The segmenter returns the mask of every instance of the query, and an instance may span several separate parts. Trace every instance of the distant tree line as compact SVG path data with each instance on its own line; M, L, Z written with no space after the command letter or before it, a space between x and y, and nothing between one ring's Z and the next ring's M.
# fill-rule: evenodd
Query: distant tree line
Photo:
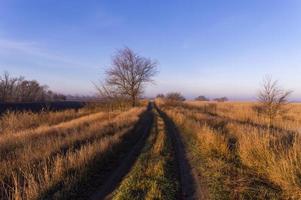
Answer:
M228 101L228 98L226 97L219 97L221 98L216 98L212 100L215 101L220 102L224 102Z
M95 95L66 95L66 100L69 101L73 101L88 102L97 102L102 100L99 96Z
M22 76L18 77L12 77L8 72L4 72L0 77L0 102L4 103L11 102L36 102L53 101L57 101L66 100L66 96L64 95L53 92L45 85L41 85L35 80L27 80L23 77Z
M194 99L197 101L210 101L210 99L204 96L199 96Z
M168 100L177 101L184 101L186 100L184 96L181 93L177 92L170 92L165 95L161 93L156 96L156 98L163 98ZM199 101L210 101L210 99L206 97L201 95L201 96L196 97L194 100ZM225 102L229 100L228 99L227 97L222 97L218 98L214 98L213 101L221 102Z

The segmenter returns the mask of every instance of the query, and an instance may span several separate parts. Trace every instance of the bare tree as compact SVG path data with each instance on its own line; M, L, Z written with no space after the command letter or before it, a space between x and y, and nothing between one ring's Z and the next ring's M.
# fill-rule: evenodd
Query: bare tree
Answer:
M167 94L166 95L166 99L172 101L185 101L185 97L180 93L176 92L171 92Z
M0 102L31 102L44 101L63 100L65 99L64 95L63 95L51 92L53 91L48 90L48 87L44 85L40 85L37 81L33 80L27 80L26 81L24 77L11 77L9 73L8 72L4 72L2 76L0 74Z
M258 101L260 102L260 106L257 108L257 112L265 114L268 117L269 121L269 127L271 126L275 118L279 115L286 113L288 110L286 105L288 104L288 98L292 91L286 91L281 88L278 84L278 83L277 79L276 81L272 80L272 78L268 76L266 76L263 81L262 89L260 91L258 95Z
M106 82L104 83L101 82L100 85L93 83L100 96L102 100L109 101L113 101L121 98L122 94L119 93L115 88L115 87L108 84Z
M218 98L215 98L214 101L220 102L224 102L228 101L228 98L226 97L222 97Z
M0 102L3 102L12 101L14 96L15 91L18 83L21 79L22 78L15 78L11 77L9 73L5 71L1 77L0 75Z
M199 96L194 99L197 101L210 101L210 99L204 96Z
M47 86L41 86L38 82L34 80L30 81L26 80L23 80L18 86L18 101L21 102L30 102L43 101L47 100Z
M131 100L132 106L136 106L138 97L143 93L145 84L153 81L152 79L157 72L157 62L154 61L148 58L142 57L134 52L130 48L125 48L118 51L116 55L113 57L111 67L106 72L106 78L104 82L101 86L97 86L100 95L106 98L122 98L126 97Z

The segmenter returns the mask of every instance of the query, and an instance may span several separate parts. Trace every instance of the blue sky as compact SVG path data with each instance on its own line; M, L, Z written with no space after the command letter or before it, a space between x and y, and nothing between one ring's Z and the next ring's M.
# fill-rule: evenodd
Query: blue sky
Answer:
M210 97L221 96L227 96L233 99L249 99L255 96L263 77L268 74L279 80L280 84L287 89L294 90L292 99L301 99L301 0L197 0L193 1L175 0L113 0L109 1L55 0L0 0L0 72L5 70L16 76L23 75L29 79L35 79L50 86L51 90L72 94L91 94L95 93L92 83L103 78L104 71L110 64L110 60L116 49L127 46L142 55L153 58L159 61L159 75L155 78L156 84L146 88L146 95L150 96L162 92L179 91L189 98L198 95L206 95Z

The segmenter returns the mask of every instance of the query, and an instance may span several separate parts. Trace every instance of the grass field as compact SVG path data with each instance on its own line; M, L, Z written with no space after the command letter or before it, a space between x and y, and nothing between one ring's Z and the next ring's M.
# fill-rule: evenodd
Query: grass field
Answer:
M46 125L42 119L41 124L15 132L5 132L0 137L0 151L1 153L0 162L1 198L16 199L39 199L48 197L51 198L63 199L67 197L79 182L85 182L89 177L90 170L104 163L99 161L107 159L116 154L122 145L124 138L129 137L130 131L138 120L139 115L143 112L144 108L134 108L125 112L121 112L117 110L109 113L103 112L82 115L71 111L65 111L61 113L51 113L47 115L53 115L52 121L46 122L54 125ZM59 118L66 114L69 119L56 124ZM20 126L25 126L24 121L20 120Z
M291 104L288 114L274 119L272 126L268 126L267 119L252 109L255 103L233 102L221 103L188 101L172 103L157 99L153 105L145 103L137 108L91 109L69 110L57 112L26 113L9 113L1 117L0 152L0 199L101 199L94 196L109 199L191 199L190 194L195 199L301 199L301 140L300 136L301 120L301 104Z
M268 128L266 120L263 116L258 116L252 109L253 103L225 103L211 104L199 102L186 102L186 103L174 105L161 105L167 113L174 121L181 131L189 152L192 158L191 162L198 170L207 184L211 199L301 199L301 148L300 144L301 140L299 131L301 126L300 121L300 114L301 104L295 104L291 105L291 110L287 115L276 119L272 128Z

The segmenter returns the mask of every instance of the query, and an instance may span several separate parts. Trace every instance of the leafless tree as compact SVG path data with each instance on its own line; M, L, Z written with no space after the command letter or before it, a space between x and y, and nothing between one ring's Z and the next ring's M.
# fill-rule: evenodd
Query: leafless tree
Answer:
M210 101L210 99L204 96L199 96L194 99L197 101Z
M180 93L176 92L171 92L166 94L166 99L172 101L185 101L185 97Z
M269 127L271 126L275 118L279 115L286 113L288 110L286 105L289 103L288 98L292 91L288 91L284 90L278 85L278 80L273 80L270 76L266 76L263 81L262 89L260 91L258 95L258 100L260 104L258 108L257 106L257 112L262 113L268 117L269 121Z
M43 101L47 100L47 86L43 86L38 83L37 81L33 80L34 81L23 80L18 86L18 101L21 102L30 102Z
M19 82L21 78L15 78L11 77L9 73L8 72L4 72L2 76L0 76L0 102L4 102L11 101L14 95L17 86L18 80Z
M48 91L48 87L44 85L40 85L37 81L33 80L27 80L26 81L24 77L11 77L9 73L8 72L4 72L2 76L0 74L0 102L30 102L45 101L64 100L66 96L59 94L55 93L49 90Z
M102 97L109 98L109 99L116 98L130 98L132 106L136 106L138 98L143 92L144 88L147 83L153 82L153 79L152 79L157 72L157 63L151 59L143 57L134 52L130 48L125 48L118 51L116 55L113 57L111 66L106 72L106 78L104 82L101 86L96 87Z

